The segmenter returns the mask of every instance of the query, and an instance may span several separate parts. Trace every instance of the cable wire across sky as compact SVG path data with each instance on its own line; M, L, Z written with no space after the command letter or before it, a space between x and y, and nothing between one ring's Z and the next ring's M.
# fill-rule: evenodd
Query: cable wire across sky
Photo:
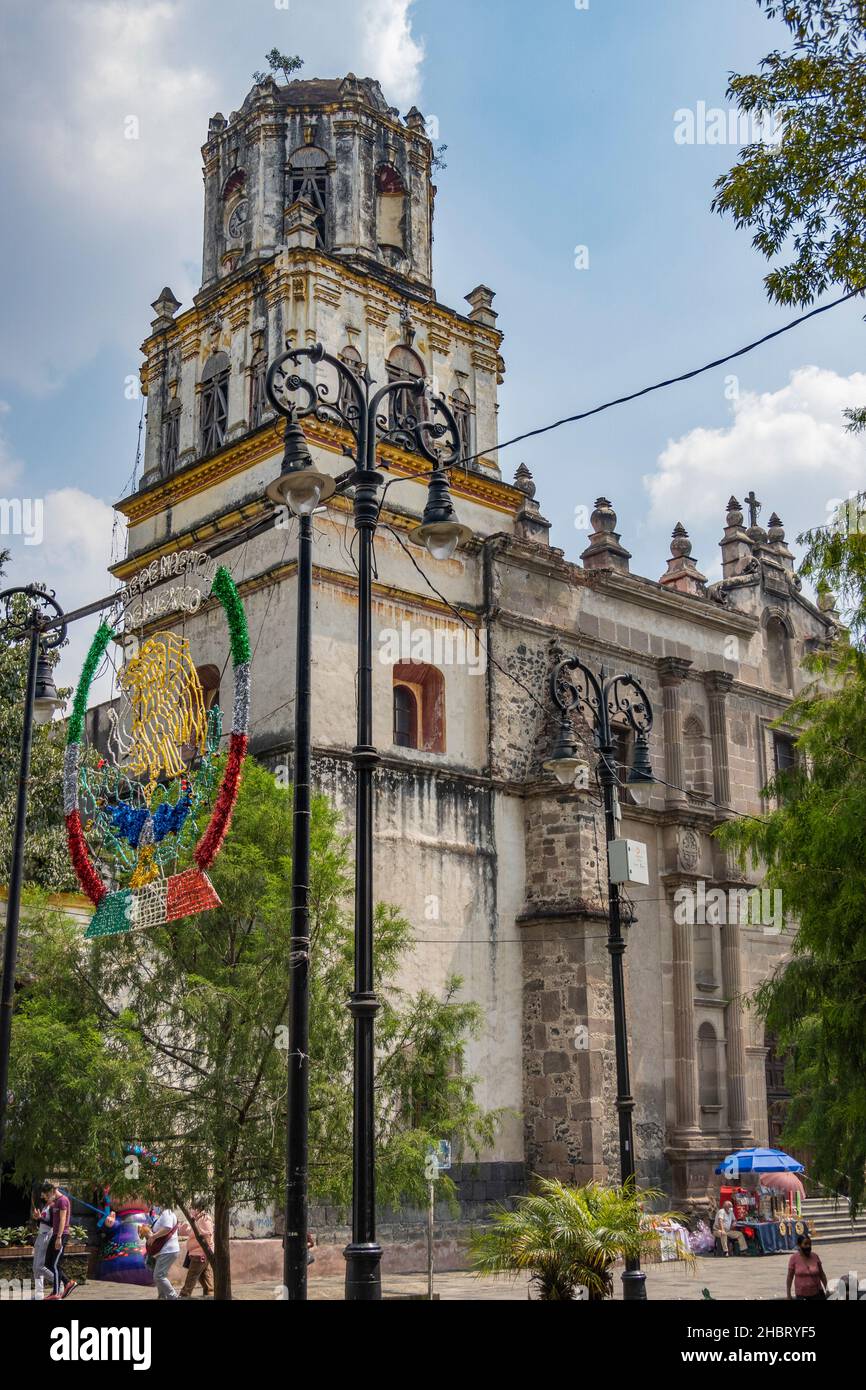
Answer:
M703 365L615 398L596 406L538 427L490 447L473 455L462 457L455 466L462 467L528 439L538 437L572 423L576 423L661 390L697 377L745 355L813 318L864 294L864 288L856 288L827 303L816 307L740 348ZM89 616L115 603L117 599L116 592L68 614L63 619L67 624ZM254 531L266 529L260 519L237 539L222 543L222 548L226 550L251 538ZM403 480L403 475L386 483L385 492L391 483ZM46 630L59 625L59 621L46 624ZM428 476L429 470L412 478Z

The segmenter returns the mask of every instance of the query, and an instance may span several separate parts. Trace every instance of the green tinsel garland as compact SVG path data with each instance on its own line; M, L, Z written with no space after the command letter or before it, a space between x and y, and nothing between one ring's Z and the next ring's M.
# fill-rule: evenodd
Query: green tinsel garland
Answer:
M90 647L78 684L69 721L67 735L67 744L80 743L85 718L90 685L107 646L113 635L113 628L104 622L99 628Z
M246 617L240 597L230 573L224 566L219 566L212 585L212 594L219 599L224 609L229 631L232 660L235 666L249 662L251 658L251 648Z

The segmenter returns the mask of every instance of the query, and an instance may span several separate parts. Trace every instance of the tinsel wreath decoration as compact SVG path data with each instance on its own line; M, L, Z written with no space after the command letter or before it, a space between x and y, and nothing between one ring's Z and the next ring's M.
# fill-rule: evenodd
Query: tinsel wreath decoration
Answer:
M233 716L227 756L211 814L192 851L193 866L165 876L165 865L180 858L184 835L197 834L195 810L211 796L223 716L214 708L207 717L207 735L197 715L192 721L200 735L201 766L196 777L174 778L179 791L175 803L150 770L147 785L135 784L128 770L140 771L141 759L107 771L95 792L83 775L82 742L90 685L114 631L109 624L101 624L88 651L76 691L68 726L63 783L68 849L81 887L97 911L84 935L89 938L115 935L172 921L219 906L219 899L206 872L216 858L231 824L248 744L251 651L245 611L233 579L225 567L217 568L209 593L218 600L226 617L233 668ZM156 658L177 652L182 663L153 689L146 718L139 718L140 743L152 754L155 747L171 764L181 746L189 743L190 711L200 707L201 689L186 645L169 634L160 634L149 642L151 665L141 662L138 670L160 669ZM82 823L80 787L92 798L108 847L127 853L122 868L129 874L132 857L136 866L128 884L110 892L97 867L87 838L94 822ZM165 637L165 649L159 648L159 636ZM121 789L125 787L131 800L124 800ZM167 707L160 713L160 698Z

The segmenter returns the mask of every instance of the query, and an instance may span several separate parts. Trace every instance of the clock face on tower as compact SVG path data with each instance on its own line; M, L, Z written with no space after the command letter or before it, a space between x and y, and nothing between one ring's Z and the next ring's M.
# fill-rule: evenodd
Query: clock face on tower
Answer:
M236 204L230 215L227 226L228 235L233 238L241 238L244 234L244 230L248 215L248 201L245 199Z

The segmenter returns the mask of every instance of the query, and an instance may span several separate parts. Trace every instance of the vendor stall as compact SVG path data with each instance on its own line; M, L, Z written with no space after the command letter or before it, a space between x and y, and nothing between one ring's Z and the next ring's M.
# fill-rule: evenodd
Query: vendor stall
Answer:
M796 1249L797 1236L807 1233L809 1224L801 1217L801 1202L806 1190L797 1174L804 1171L802 1163L780 1150L765 1148L742 1149L726 1157L714 1171L728 1180L720 1186L719 1205L731 1201L734 1219L731 1229L743 1233L747 1254L758 1255L786 1252Z

